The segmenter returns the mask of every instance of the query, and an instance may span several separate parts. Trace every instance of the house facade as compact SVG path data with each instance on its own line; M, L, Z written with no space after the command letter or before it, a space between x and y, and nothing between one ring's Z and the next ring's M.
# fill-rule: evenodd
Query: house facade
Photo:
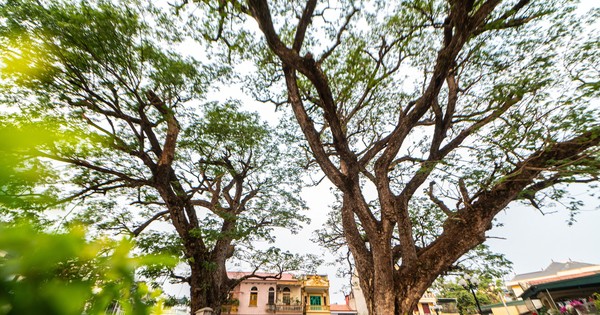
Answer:
M227 304L223 306L222 314L253 315L281 314L294 315L330 315L329 281L326 275L309 275L298 277L284 272L277 280L275 274L260 273L255 277L244 280L231 291ZM227 275L232 279L238 279L249 274L241 272L231 272Z
M578 262L570 260L566 262L553 262L546 268L540 271L516 275L515 277L506 283L507 287L514 295L518 300L514 302L519 309L509 312L518 314L533 313L541 308L558 310L576 300L583 308L588 309L593 307L593 303L588 303L593 293L600 291L600 265ZM502 310L498 308L498 312L492 309L495 315L502 315ZM504 314L511 310L511 305L508 305L508 309Z
M521 296L530 286L548 282L570 279L600 273L600 265L578 262L570 260L566 262L552 262L548 267L541 271L522 274L517 275L512 279L506 283L506 287L513 292L515 297Z

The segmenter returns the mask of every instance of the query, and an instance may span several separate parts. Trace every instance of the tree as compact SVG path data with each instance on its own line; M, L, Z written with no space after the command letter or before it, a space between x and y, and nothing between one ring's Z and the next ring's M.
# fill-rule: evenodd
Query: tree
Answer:
M480 244L455 261L444 273L440 274L433 285L434 289L440 292L440 297L454 297L458 298L465 297L462 302L465 307L460 309L476 305L474 301L470 304L465 302L470 301L468 295L457 296L459 286L447 281L469 274L477 275L482 281L479 286L487 288L490 283L489 279L502 279L512 270L512 263L503 254L495 253L485 244ZM337 272L340 277L351 279L350 285L356 275L354 262L344 237L339 201L333 207L322 229L315 231L315 241L332 253L336 258L336 262L340 267ZM428 228L436 223L430 218L435 218L435 214L422 216L414 215L414 219L420 220L413 223L417 227L414 232L417 243L426 244L424 240L435 236L435 228ZM429 208L434 212L434 206Z
M483 242L495 216L513 202L525 201L540 209L558 199L573 211L579 207L564 188L572 184L596 182L598 178L600 130L598 118L597 60L588 58L597 44L597 23L585 27L586 17L597 17L597 12L577 17L572 6L558 1L500 0L434 1L302 1L232 0L215 2L198 1L196 5L209 25L207 37L223 40L234 53L254 30L238 20L249 16L257 22L263 40L242 45L253 51L240 56L253 57L258 67L253 78L260 90L254 93L262 100L289 105L313 161L340 192L343 232L353 257L370 314L410 314L426 289L460 257ZM430 218L429 237L417 238L419 218ZM580 66L595 63L595 67Z
M457 307L460 314L478 314L476 302L471 292L455 282L443 282L438 284L437 288L439 291L439 296L457 299ZM490 281L482 281L479 285L475 292L480 306L501 302L496 295L487 292Z
M301 181L294 163L289 161L270 127L260 122L256 114L240 111L235 100L224 103L202 102L212 83L223 79L228 70L226 65L204 64L190 56L184 57L174 51L185 36L177 27L179 22L149 4L105 1L69 3L7 0L0 4L0 28L3 105L10 109L3 114L2 123L16 129L34 126L37 134L66 134L72 136L31 143L12 152L26 167L41 161L58 170L58 181L44 180L41 186L30 185L8 190L15 199L51 187L58 200L45 204L47 210L69 205L63 221L89 224L96 231L105 233L109 231L138 239L139 248L149 252L157 251L182 257L189 269L187 274L176 273L174 269L148 268L146 274L168 273L174 280L190 283L192 311L208 306L218 310L230 291L241 279L228 279L225 264L233 255L258 257L255 268L277 268L280 273L301 263L300 258L273 248L260 254L251 248L251 240L270 239L272 227L296 228L308 219L299 212L305 208L298 196Z
M172 258L147 255L132 257L131 249L134 244L126 239L118 242L106 238L88 241L83 228L75 227L64 233L54 233L42 232L23 222L19 222L14 226L0 225L0 249L3 253L0 259L0 290L1 294L0 305L2 314L92 314L105 314L117 306L125 314L137 315L150 314L150 308L156 301L158 291L153 291L144 283L137 282L134 274L136 268L146 265L169 264L174 265L176 261Z

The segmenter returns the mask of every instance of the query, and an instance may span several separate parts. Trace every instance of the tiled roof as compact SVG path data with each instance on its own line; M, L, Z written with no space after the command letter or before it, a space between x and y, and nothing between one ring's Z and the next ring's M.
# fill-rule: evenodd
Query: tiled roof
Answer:
M563 271L582 268L596 266L593 264L585 263L573 261L569 261L564 263L558 262L552 262L548 267L541 271L521 274L515 276L510 282L517 282L532 279L551 276Z
M599 273L600 272L586 272L582 273L559 276L548 278L538 280L534 280L527 282L531 285L537 285L539 284L553 282L562 280L575 279L577 278L584 277L592 275Z
M349 306L345 304L331 304L330 306L330 310L333 311L356 311L352 309L351 310L350 306Z

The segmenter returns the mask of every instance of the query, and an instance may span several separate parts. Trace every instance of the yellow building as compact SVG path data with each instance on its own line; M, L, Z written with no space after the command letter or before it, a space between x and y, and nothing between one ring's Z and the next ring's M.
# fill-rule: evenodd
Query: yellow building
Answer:
M302 278L302 286L305 314L320 315L330 315L329 282L327 275L309 275Z

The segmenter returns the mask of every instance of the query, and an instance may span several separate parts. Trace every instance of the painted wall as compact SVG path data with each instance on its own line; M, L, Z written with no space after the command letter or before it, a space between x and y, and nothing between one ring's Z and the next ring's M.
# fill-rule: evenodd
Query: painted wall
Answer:
M296 286L286 285L279 284L277 290L281 289L281 291L276 292L276 304L283 304L283 288L287 286L290 290L290 295L291 305L297 305L296 302L299 302L299 304L302 304L301 298L302 300L301 288L300 286Z
M276 281L269 282L265 281L258 281L254 282L250 280L251 281L245 281L239 285L239 293L237 293L237 297L240 302L238 309L238 314L267 314L268 294L269 288L273 288L276 295ZM257 306L250 306L250 300L252 286L258 288L257 297Z

